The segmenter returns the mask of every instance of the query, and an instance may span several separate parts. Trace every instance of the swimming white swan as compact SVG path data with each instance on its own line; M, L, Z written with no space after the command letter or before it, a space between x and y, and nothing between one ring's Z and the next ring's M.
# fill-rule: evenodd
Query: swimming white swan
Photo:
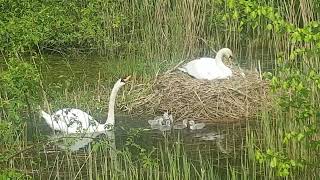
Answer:
M65 108L57 111L51 115L41 110L41 115L45 120L48 125L54 130L60 131L68 134L75 133L80 133L85 132L87 133L100 132L112 130L115 123L114 114L114 108L115 104L116 96L119 90L130 78L130 76L119 79L115 84L113 88L109 99L109 103L108 116L106 122L103 124L98 123L94 118L87 113L81 110L72 108Z
M222 61L223 59L228 58L232 58L233 55L231 50L228 48L223 48L217 52L215 59L211 58L205 57L191 61L186 64L182 67L177 69L179 69L179 70L187 73L197 79L213 80L214 79L226 79L233 75L231 69L224 65Z

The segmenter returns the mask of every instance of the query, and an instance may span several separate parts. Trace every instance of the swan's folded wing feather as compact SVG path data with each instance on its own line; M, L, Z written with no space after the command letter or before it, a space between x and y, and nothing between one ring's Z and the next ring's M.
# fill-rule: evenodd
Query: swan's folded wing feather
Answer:
M196 78L197 79L204 79L206 75L208 70L206 66L207 66L208 63L207 62L200 59L196 59L198 60L194 60L186 64L187 65L183 68L186 69L187 73L192 76Z
M61 126L71 132L76 131L82 131L83 129L87 129L91 126L97 126L96 122L93 118L93 117L86 113L78 109L74 109L66 108L56 112L53 116L54 117L53 119Z
M224 75L224 74L219 67L216 62L215 59L206 57L202 57L202 58L191 61L178 70L180 70L187 73L193 77L197 79L203 79L210 80L219 79L223 79L227 78Z

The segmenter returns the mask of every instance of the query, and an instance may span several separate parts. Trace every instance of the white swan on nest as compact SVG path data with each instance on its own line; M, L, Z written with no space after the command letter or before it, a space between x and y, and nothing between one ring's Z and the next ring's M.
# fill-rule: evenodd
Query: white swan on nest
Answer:
M65 108L57 111L51 115L41 110L41 115L45 120L48 125L54 130L60 131L67 134L76 133L80 133L87 132L85 133L101 132L108 131L112 130L115 123L114 114L114 108L115 104L116 96L119 90L130 78L130 76L119 79L115 84L113 88L109 99L109 103L108 116L106 122L103 124L98 123L94 118L87 113L81 110L73 108Z
M214 79L226 79L232 76L232 72L231 69L224 65L222 61L223 59L228 58L232 58L233 55L231 50L228 48L223 48L217 52L215 59L206 57L201 58L191 61L184 65L180 68L178 68L180 71L188 73L188 74L197 79L213 80Z

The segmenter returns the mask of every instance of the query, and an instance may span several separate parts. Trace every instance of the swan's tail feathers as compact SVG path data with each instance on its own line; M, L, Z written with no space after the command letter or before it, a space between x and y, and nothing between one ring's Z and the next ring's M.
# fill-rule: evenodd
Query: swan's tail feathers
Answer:
M187 72L187 71L184 67L180 67L177 69L183 72Z
M40 113L43 118L47 120L48 119L52 120L51 119L51 116L47 113L41 110Z

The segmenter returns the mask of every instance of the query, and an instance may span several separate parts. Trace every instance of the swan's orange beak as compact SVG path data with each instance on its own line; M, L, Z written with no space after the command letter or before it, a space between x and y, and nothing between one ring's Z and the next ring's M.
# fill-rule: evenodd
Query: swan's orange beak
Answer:
M130 80L131 76L130 74L129 76L127 76L123 78L122 79L123 82L126 82Z

